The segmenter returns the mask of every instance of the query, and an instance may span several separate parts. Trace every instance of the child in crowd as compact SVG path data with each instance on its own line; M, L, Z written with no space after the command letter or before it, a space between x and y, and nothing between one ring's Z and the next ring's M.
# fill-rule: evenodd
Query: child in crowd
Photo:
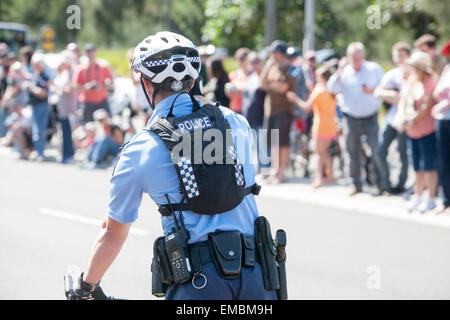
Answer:
M326 84L332 73L325 67L320 67L316 72L317 82L307 101L302 100L296 93L291 91L287 93L288 99L296 104L305 111L313 111L314 115L313 117L312 136L315 142L315 150L318 156L315 179L313 181L312 185L316 188L324 184L330 183L335 181L333 174L332 158L327 151L338 134L336 106L336 102L335 98L326 88Z

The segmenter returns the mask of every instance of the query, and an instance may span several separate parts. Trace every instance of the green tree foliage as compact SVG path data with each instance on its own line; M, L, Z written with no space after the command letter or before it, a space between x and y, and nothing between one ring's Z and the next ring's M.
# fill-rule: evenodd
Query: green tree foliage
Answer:
M64 0L0 0L0 21L13 21L29 25L33 34L38 37L40 27L45 24L55 27L59 48L70 41L93 42L100 46L127 48L134 45L147 35L164 29L167 5L170 1L170 15L172 31L184 34L198 44L209 43L228 48L232 52L242 46L259 49L265 46L264 29L266 21L265 12L265 0ZM446 41L450 34L450 25L447 20L450 15L448 1L434 0L316 0L315 29L315 43L317 48L334 48L343 53L349 42L361 41L366 44L369 58L378 58L389 59L392 43L401 40L411 42L420 35L426 32L432 33L439 37L441 43ZM277 22L276 26L277 38L282 39L301 47L304 30L304 0L277 0L276 4L277 10ZM66 26L67 7L74 4L81 7L81 30L68 30ZM381 10L381 23L380 28L371 29L367 27L368 8L373 5L378 5Z

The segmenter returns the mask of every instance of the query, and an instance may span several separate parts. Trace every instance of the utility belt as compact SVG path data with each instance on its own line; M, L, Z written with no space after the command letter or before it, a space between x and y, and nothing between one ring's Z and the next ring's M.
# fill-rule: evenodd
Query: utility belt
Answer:
M278 230L275 243L272 237L267 219L261 216L255 220L255 236L242 234L238 231L220 231L208 234L208 240L192 244L186 244L186 251L174 253L172 244L165 239L171 235L157 238L154 244L154 256L152 262L152 294L158 297L164 297L168 287L174 284L181 284L190 281L195 289L202 290L207 284L207 278L202 272L202 266L213 262L220 277L224 279L234 279L240 277L242 267L254 268L257 262L261 265L265 290L277 290L278 299L287 299L287 289L285 263L286 257L285 253L286 235L283 230Z

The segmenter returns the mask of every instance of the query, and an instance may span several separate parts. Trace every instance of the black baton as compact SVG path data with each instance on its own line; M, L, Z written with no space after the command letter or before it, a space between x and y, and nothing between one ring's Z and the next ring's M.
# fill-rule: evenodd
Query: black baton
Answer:
M270 225L266 218L261 216L256 219L254 223L255 227L255 241L260 260L264 283L265 290L278 290L280 287L279 278L277 270L276 251L270 228Z
M279 229L281 230L277 230L276 235L275 244L277 253L276 260L278 264L278 268L280 287L277 291L277 295L279 300L288 300L287 286L286 265L285 267L286 257L286 253L285 249L287 240L286 231Z

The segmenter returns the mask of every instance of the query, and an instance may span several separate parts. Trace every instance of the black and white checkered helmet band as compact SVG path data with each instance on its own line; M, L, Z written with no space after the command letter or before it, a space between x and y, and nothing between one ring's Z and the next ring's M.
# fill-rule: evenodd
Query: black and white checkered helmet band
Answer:
M160 60L144 62L143 63L145 66L150 67L162 65L167 65L176 62L172 59L163 59L165 60ZM188 57L185 59L189 62L200 62L200 57Z

